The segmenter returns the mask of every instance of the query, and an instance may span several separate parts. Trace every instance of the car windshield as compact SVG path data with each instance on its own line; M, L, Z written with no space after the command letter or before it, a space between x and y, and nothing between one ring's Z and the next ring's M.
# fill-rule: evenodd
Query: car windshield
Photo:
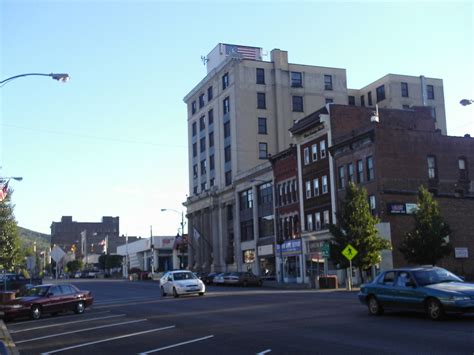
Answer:
M173 276L174 280L184 280L195 279L197 278L193 273L189 272L182 272L180 273L174 273Z
M418 284L422 286L446 282L464 282L460 278L448 271L444 269L440 268L435 269L414 271L413 274Z
M28 297L45 297L48 290L49 287L44 287L44 286L42 287L34 287L24 291L23 296Z

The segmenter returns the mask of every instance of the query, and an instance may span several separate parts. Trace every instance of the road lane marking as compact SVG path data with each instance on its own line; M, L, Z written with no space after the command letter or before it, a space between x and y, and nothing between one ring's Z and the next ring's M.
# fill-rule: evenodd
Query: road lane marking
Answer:
M48 321L54 319L56 320L60 318L54 317L50 317L48 318L43 318L38 320L20 321L8 324L10 328L10 326L19 326L30 323L35 323L37 324L41 322ZM108 313L112 312L110 311L105 311L93 312L91 310L87 311L81 315L72 315L74 314L65 315L61 316L61 319L67 318L78 317L83 317L87 315L96 315Z
M121 314L119 315L115 315L102 317L90 318L76 321L60 323L57 323L49 325L44 325L36 327L29 328L18 330L12 330L11 329L10 334L14 334L32 330L42 329L46 328L55 327L63 325L67 325L72 324L86 322L94 320L99 320L113 318L126 316L125 314Z
M266 349L268 350L265 350L261 352L257 353L257 355L261 355L271 352L271 349Z
M55 337L71 334L83 332L91 330L100 329L117 326L121 325L134 323L146 321L148 319L140 319L138 320L130 321L112 324L110 325L106 325L88 328L72 331L60 333L34 338L29 339L25 340L17 341L14 343L18 344L35 341Z
M138 300L151 299L156 299L156 297L145 296L142 296L138 297L123 298L111 299L103 300L97 301L97 299L94 303L94 305L99 305L117 302L122 302Z
M151 350L144 352L138 354L140 355L144 355L148 354L165 350L176 347L204 340L215 337L213 336L215 335L211 335L195 339L188 341L175 344L164 347L159 348Z
M170 326L158 328L157 328L145 331L138 332L130 334L119 336L114 337L86 343L72 346L64 348L52 350L48 352L43 353L40 355L46 355L58 352L60 352L73 349L87 346L105 342L121 339L130 337L149 333L159 331L175 328L177 326L174 325Z

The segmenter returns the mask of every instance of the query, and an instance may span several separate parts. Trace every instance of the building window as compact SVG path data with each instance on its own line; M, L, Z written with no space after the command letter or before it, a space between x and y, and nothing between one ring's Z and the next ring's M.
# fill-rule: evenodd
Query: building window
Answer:
M355 182L354 175L354 168L352 163L350 163L347 165L348 177L348 181L353 182Z
M324 175L322 178L322 194L324 194L328 193L328 184L327 175Z
M215 184L215 178L211 178L210 181L209 185L211 186L209 187L213 187Z
M200 140L200 152L202 153L206 151L206 142L205 137L202 137Z
M327 210L323 211L323 221L324 225L323 223L324 228L328 228L328 227L330 223L330 217L329 212L330 211Z
M225 182L226 186L228 186L232 184L232 171L230 170L225 173Z
M208 111L208 125L210 126L212 125L214 120L213 109L212 109Z
M305 147L304 150L304 165L308 165L310 161L309 154L309 147Z
M462 180L468 180L468 172L467 168L466 159L464 158L460 158L458 159L459 175L459 179Z
M340 166L338 169L338 180L340 190L345 188L345 168L344 166Z
M355 96L348 96L348 101L349 105L355 106Z
M266 159L268 156L268 147L267 143L261 142L259 144L259 159Z
M372 106L373 102L372 104L372 93L370 92L368 92L368 106Z
M211 85L207 90L208 102L212 100L213 98L213 88Z
M361 106L364 107L365 105L365 98L363 94L360 98L361 102Z
M253 233L253 220L247 220L249 221L245 221L241 222L241 241L249 241L254 239ZM244 261L248 262L249 263L254 261L248 258L249 257L244 256ZM245 252L243 253L247 252L249 251L243 251Z
M317 178L313 180L314 196L318 196L320 195L319 180L318 178Z
M193 166L193 177L196 178L198 177L198 166L199 165L195 164Z
M386 96L385 95L385 89L384 85L382 85L376 88L376 96L377 102L379 102L385 100Z
M230 121L228 121L224 123L224 138L226 138L230 137L231 134Z
M229 77L228 73L225 73L222 77L222 85L224 91L229 85Z
M193 137L196 136L197 130L197 126L196 122L193 122L192 125L192 135Z
M313 228L313 218L312 214L308 214L306 220L307 218L307 231L311 231L315 230Z
M375 216L376 214L376 202L375 195L370 195L369 198L369 205L371 213Z
M401 96L404 97L409 97L408 84L407 82L401 82Z
M265 73L263 68L256 68L256 84L265 84Z
M292 106L293 112L303 112L303 97L301 96L292 96Z
M214 132L210 132L209 135L209 148L213 147L214 145Z
M197 155L197 143L193 143L193 157L196 157Z
M257 108L260 109L266 109L266 97L265 93L257 93Z
M201 94L199 97L199 108L202 108L204 105L205 104L204 99L204 94Z
M322 213L319 212L315 213L315 230L321 230L321 214Z
M326 156L326 147L325 140L321 140L323 141L320 141L320 153L321 159L324 159Z
M433 119L435 119L436 122L436 109L435 107L431 107L431 115Z
M224 150L225 156L225 162L227 162L231 161L231 146L227 146L226 148L225 146L225 152Z
M210 171L213 171L215 168L215 160L214 155L210 155L209 158L210 163L209 165L210 167Z
M434 89L433 85L427 85L427 99L434 100L435 98L434 93Z
M205 160L201 160L200 165L201 171L201 175L205 175L206 173L206 160L204 159Z
M310 181L306 181L306 199L312 198L311 197L311 183Z
M195 114L197 110L196 101L193 101L191 105L191 108L192 114Z
M326 98L325 100L325 104L329 104L334 102L335 101L331 98Z
M223 101L223 114L225 115L230 112L230 101L229 97L226 97Z
M435 156L429 156L427 157L428 169L428 178L431 179L437 179L436 158Z
M318 157L318 148L317 144L313 144L312 147L312 159L313 161L317 161Z
M201 116L199 121L200 127L200 131L204 130L205 128L205 116Z
M363 161L364 160L358 160L357 163L357 183L361 183L364 182L363 162Z
M302 73L300 72L291 72L291 87L302 87Z
M374 169L373 158L374 157L370 156L366 159L367 177L367 181L375 180L374 179Z
M194 186L193 189L193 194L196 195L198 194L198 186Z
M325 90L333 90L332 75L324 75L324 80Z
M203 191L207 190L207 182L203 182L202 184L201 182L201 191Z
M247 189L249 190L242 191L240 194L240 210L242 210L251 209L253 206L253 194L252 189Z
M258 133L261 134L267 134L267 119L263 117L259 117L258 120Z

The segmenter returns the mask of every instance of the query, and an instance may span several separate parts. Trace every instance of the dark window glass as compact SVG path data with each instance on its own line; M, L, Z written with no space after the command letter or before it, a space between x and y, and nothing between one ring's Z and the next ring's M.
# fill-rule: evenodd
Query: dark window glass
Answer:
M292 106L293 112L303 112L303 97L301 96L292 96Z
M207 188L207 184L208 183L204 182L202 183L201 184L201 191L205 191Z
M214 170L215 168L215 162L214 155L210 155L209 157L209 161L210 171Z
M404 97L409 97L408 85L409 84L405 82L401 82L401 96Z
M367 181L369 181L373 180L375 176L374 174L374 170L373 157L369 156L366 160L367 176Z
M201 174L201 175L205 175L206 173L206 160L201 160L200 164Z
M213 98L213 88L211 85L207 90L208 102L212 100Z
M202 108L204 105L204 94L201 94L199 97L199 108Z
M225 162L227 162L231 161L231 147L229 146L225 148Z
M209 135L209 148L213 147L214 145L214 132L210 132Z
M376 88L376 96L377 102L379 102L383 100L385 100L386 96L385 95L385 89L384 85L382 85Z
M196 157L197 155L197 143L193 143L193 157Z
M257 93L257 108L260 109L266 109L266 97L265 93Z
M324 78L325 90L333 90L332 75L324 75Z
M199 187L195 186L193 188L193 194L196 195L198 194L198 188Z
M361 102L361 106L363 106L364 108L365 104L365 98L363 94L360 98Z
M364 175L363 164L363 160L358 160L357 163L357 182L360 183L364 182Z
M355 105L355 97L353 96L348 96L348 101L349 105L355 106L353 105Z
M197 126L196 122L193 122L192 125L192 136L195 136L197 132Z
M226 97L223 101L223 113L224 115L230 112L230 101L229 97Z
M268 156L268 152L267 143L261 143L263 142L259 143L259 158L262 159L266 159Z
M256 68L256 84L265 84L265 73L263 68Z
M232 171L227 171L225 174L225 182L226 186L228 186L232 184Z
M355 182L354 175L354 168L352 163L350 163L347 165L348 177L348 181L353 182Z
M302 73L300 72L291 72L291 86L294 87L302 87Z
M344 166L340 166L338 169L338 173L339 187L340 189L344 189L345 187L345 170Z
M224 138L230 137L231 133L230 127L230 123L229 121L225 123L224 124Z
M259 117L258 120L258 133L261 134L267 134L267 119L263 117Z
M200 131L204 130L205 128L205 116L201 116L199 121L200 127Z
M249 190L242 191L240 194L240 210L242 210L251 209L253 206L253 196L252 189L247 189Z
M197 178L198 174L198 166L199 165L195 164L193 166L193 177L196 178Z
M368 106L372 106L372 93L370 92L368 92Z
M209 126L213 124L214 117L212 116L214 116L213 113L213 109L212 109L208 111L208 124Z
M247 241L252 240L254 239L253 232L253 220L247 220L249 221L245 221L241 222L241 241Z
M222 85L224 91L229 85L229 77L228 73L225 73L222 77Z
M334 100L331 98L326 98L325 100L325 104L333 103Z
M429 156L427 157L428 169L428 178L431 179L435 179L437 178L437 174L436 157L434 156Z
M201 153L206 151L206 142L205 137L202 137L200 140L200 151Z
M458 159L459 175L459 179L462 180L469 180L468 175L467 162L465 158L460 158Z
M191 105L191 108L192 114L195 114L197 109L196 105L196 101L193 101Z
M434 100L435 98L434 93L434 89L433 85L427 85L427 98L431 100Z

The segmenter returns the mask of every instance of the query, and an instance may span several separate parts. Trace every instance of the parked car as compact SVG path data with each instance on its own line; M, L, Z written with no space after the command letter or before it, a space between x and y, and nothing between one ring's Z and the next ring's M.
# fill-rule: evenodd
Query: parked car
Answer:
M209 273L201 273L197 274L200 279L207 285L209 285L213 283L213 280L217 273L212 273L213 272Z
M38 285L42 284L42 278L25 278L22 274L6 273L0 273L0 290L4 291L5 283L6 285L6 290L9 291L17 290L21 290L28 287L32 285Z
M93 302L93 298L90 291L80 290L72 284L59 284L53 285L47 284L33 287L25 291L22 296L0 305L0 316L6 319L10 319L20 317L30 317L35 320L39 319L44 313L56 314L65 311L73 311L78 314L83 313L87 307L91 306Z
M205 286L203 282L192 272L187 270L177 270L175 271L170 271L166 273L161 277L159 282L160 286L161 294L163 297L171 294L175 297L185 294L199 294L199 296L203 296L205 293Z
M216 285L223 285L225 281L224 282L224 277L231 274L229 273L231 272L227 272L223 273L219 273L215 275L212 282Z
M368 306L369 313L373 315L380 315L387 309L396 310L419 311L425 312L433 320L440 320L447 313L459 313L474 312L474 284L464 282L461 278L442 268L436 267L416 267L414 268L403 268L385 271L371 282L361 285L358 297L360 301Z
M259 277L250 272L233 272L228 275L224 275L224 284L235 285L240 285L245 287L251 285L262 286L263 284L263 280Z

